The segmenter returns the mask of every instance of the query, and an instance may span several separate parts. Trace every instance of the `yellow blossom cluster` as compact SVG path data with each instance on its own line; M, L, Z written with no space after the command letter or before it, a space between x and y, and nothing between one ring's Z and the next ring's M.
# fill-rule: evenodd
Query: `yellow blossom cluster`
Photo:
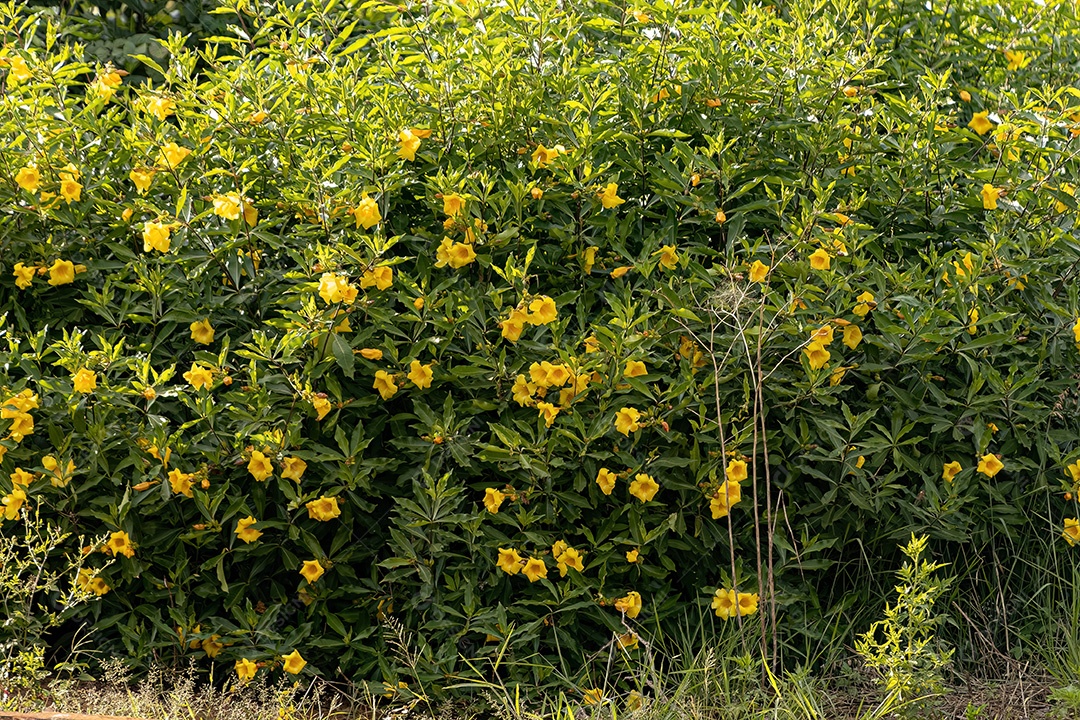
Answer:
M534 298L525 307L524 305L511 309L508 317L499 323L501 330L502 337L514 343L518 342L526 326L541 326L550 324L557 319L558 313L555 301L549 297L541 295Z

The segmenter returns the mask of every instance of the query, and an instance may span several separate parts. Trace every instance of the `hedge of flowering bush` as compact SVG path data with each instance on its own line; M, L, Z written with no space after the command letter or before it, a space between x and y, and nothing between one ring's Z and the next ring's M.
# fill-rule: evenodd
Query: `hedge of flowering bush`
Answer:
M519 679L562 682L592 695L615 692L587 670L598 656L633 664L649 638L704 619L707 634L738 633L776 657L858 629L894 565L896 541L925 531L937 556L963 561L966 608L1001 614L982 569L1017 545L1063 554L1080 536L1072 494L1080 480L1080 248L1074 235L1080 123L1075 5L958 1L914 15L888 1L802 0L788 4L522 0L281 4L226 0L217 11L231 31L192 48L177 34L117 65L94 65L55 17L4 6L0 115L0 483L6 532L32 507L77 536L106 536L106 543L69 549L87 556L80 582L99 597L75 619L93 623L97 646L140 663L189 657L245 678L278 671L344 675L429 692L499 656ZM407 637L408 663L388 639Z

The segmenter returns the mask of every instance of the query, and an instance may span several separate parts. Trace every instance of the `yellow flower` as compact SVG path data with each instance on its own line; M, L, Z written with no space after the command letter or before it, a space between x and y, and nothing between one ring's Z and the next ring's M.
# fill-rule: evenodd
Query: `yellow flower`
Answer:
M169 116L175 113L175 102L169 98L157 97L153 97L146 101L146 111L154 115L162 123Z
M223 194L217 194L212 197L213 212L217 216L227 220L234 221L239 219L241 214L243 201L238 192L230 192Z
M532 160L537 166L542 168L555 159L566 149L559 145L552 148L546 148L543 144L539 144L531 156Z
M1080 344L1080 318L1078 318L1076 322L1072 328L1074 334L1074 338L1076 343Z
M654 498L660 487L653 477L647 474L642 473L635 475L635 480L630 483L630 494L636 497L643 503L651 501Z
M606 468L600 468L600 469L596 478L596 482L605 495L611 495L616 483L617 475Z
M718 588L715 592L711 605L717 617L726 620L735 617L738 611L738 599L734 590L730 590Z
M285 479L290 479L299 483L307 467L307 463L302 459L297 457L290 456L283 458L281 476Z
M306 580L308 584L313 584L324 574L325 570L318 560L309 560L304 562L299 572Z
M190 324L189 328L192 340L200 344L208 345L213 342L215 331L207 318Z
M12 482L13 487L24 486L28 486L34 480L34 474L20 468L21 467L16 467L13 473L10 474L10 478ZM43 459L43 465L49 469L44 458ZM50 458L52 456L45 456Z
M4 518L8 520L17 520L21 509L27 498L25 491L18 487L14 487L12 492L5 496L2 501L4 508Z
M483 502L487 510L491 514L497 514L503 501L506 499L506 494L494 488L486 488Z
M717 224L723 224L727 218L726 214L723 209L717 209L715 216L715 220Z
M584 572L584 567L581 553L576 549L567 547L563 552L557 554L553 553L556 558L558 568L560 573L560 577L565 577L568 568L572 568L580 572Z
M710 500L710 507L713 519L720 519L727 516L733 506L741 501L741 488L738 482L733 482L729 480L725 480L713 494Z
M27 267L21 261L13 266L13 275L16 279L16 286L20 289L25 289L31 286L34 277L36 273L36 267Z
M410 370L407 377L420 389L429 388L432 383L433 373L431 364L424 365L417 360L413 360L410 365Z
M356 208L351 209L349 212L353 215L357 228L362 226L365 230L369 229L380 222L382 218L377 202L364 193Z
M595 264L596 255L599 248L595 246L590 246L585 249L583 257L583 269L585 274L590 274Z
M755 260L750 267L749 275L752 282L764 283L770 271L770 266L763 263L759 260Z
M57 259L49 269L49 277L48 284L54 286L69 284L73 282L75 273L75 265L70 261Z
M812 333L810 339L811 342L817 342L826 347L834 340L834 332L832 326L827 324L819 328Z
M594 688L583 691L583 701L585 705L593 705L601 703L603 699L603 691L599 688Z
M819 370L827 364L830 357L830 354L820 342L815 341L811 343L804 349L804 353L807 357L812 370Z
M327 304L342 302L349 291L349 283L345 277L337 274L327 272L321 275L320 280L318 294Z
M747 466L746 462L740 459L732 459L728 464L725 470L725 476L727 480L734 483L738 483L748 478Z
M305 506L308 510L309 518L319 521L325 522L331 520L340 516L340 509L339 500L335 497L322 496L315 500L308 502Z
M1080 483L1080 460L1078 460L1074 463L1066 466L1066 471L1072 479L1074 483Z
M190 370L183 374L184 379L188 381L195 390L211 387L213 380L213 370L197 363L193 363Z
M605 209L613 209L626 201L617 195L617 191L618 187L616 183L608 183L602 192L596 195Z
M979 313L977 308L972 308L969 312L969 316L968 333L974 335L977 331L977 324L979 317Z
M648 372L644 362L632 360L627 362L624 372L624 378L633 378L647 375Z
M382 359L383 355L383 351L379 349L365 348L360 350L361 356L369 360L377 361Z
M978 465L975 470L989 477L993 477L1002 471L1004 466L995 454L991 453L986 453L980 461L978 461Z
M613 269L609 274L613 279L617 279L622 277L628 273L629 271L633 269L633 266L621 266Z
M1007 50L1004 52L1007 62L1007 70L1013 71L1027 67L1031 60L1025 52L1017 50Z
M303 670L307 663L301 656L298 650L294 649L292 653L283 656L283 670L288 673L294 675L298 674Z
M516 378L514 383L511 389L513 398L520 406L524 407L532 404L532 395L536 388L529 384L525 376L519 373Z
M626 558L627 562L632 563L636 563L639 561L639 557L640 553L639 549L636 548L626 552Z
M476 254L471 244L454 242L449 249L448 264L455 269L459 269L473 262L476 258Z
M823 248L817 248L810 256L811 267L816 270L828 270L830 267L831 259L828 253Z
M548 402L540 402L535 405L539 412L539 416L545 421L545 426L550 428L553 423L560 410L560 408Z
M134 557L135 551L128 534L124 531L112 532L106 544L106 552L113 555L123 555L129 558Z
M99 74L90 87L91 92L102 98L106 103L109 102L122 82L122 76L117 72L111 71Z
M8 430L9 433L8 437L16 442L21 442L25 435L33 434L34 430L34 420L28 413L22 412L11 412L5 409L0 416L6 419L10 418L13 421Z
M759 599L759 595L755 593L738 593L737 600L738 614L742 616L746 616L754 614L758 609Z
M97 378L96 373L86 368L80 368L73 376L73 384L75 392L84 393L91 393L96 389L97 383Z
M966 103L971 101L972 97L970 93L965 90L961 90L959 94L960 100Z
M192 483L191 481L192 475L184 473L177 468L175 468L169 472L168 477L171 489L174 494L181 494L189 498L193 497Z
M128 207L121 213L121 217L124 222L129 222L134 213L134 208Z
M1080 523L1074 518L1066 518L1064 521L1063 535L1070 546L1075 545L1080 539Z
M958 474L962 471L962 467L960 463L956 461L943 464L943 470L942 477L947 482L952 482L956 476Z
M557 317L557 309L555 301L550 297L541 295L532 300L529 306L529 314L526 320L532 325L545 325L554 321Z
M519 573L522 569L523 560L516 549L510 549L498 548L499 555L496 565L507 574L512 575Z
M236 661L235 664L235 671L239 679L244 682L250 681L255 677L257 670L257 665L249 659L244 658Z
M10 85L16 86L31 78L32 75L22 56L14 55L8 61L9 68L8 79Z
M448 217L452 217L456 216L462 212L465 206L465 200L462 196L455 194L443 194L443 211Z
M628 437L631 432L640 431L640 425L638 421L642 415L637 409L629 407L624 407L617 412L614 420L617 431Z
M162 253L168 252L170 244L171 225L157 222L145 222L142 235L144 244L144 252L148 252L152 249Z
M842 342L850 349L854 350L861 343L863 336L861 331L857 325L849 325L844 328Z
M634 619L640 614L643 606L642 599L639 593L635 591L631 591L624 597L615 601L615 609L620 612L625 614L627 618Z
M377 390L384 401L392 398L399 388L394 381L394 376L383 370L378 370L375 374L375 378L372 388Z
M988 453L981 458L977 467L977 472L981 473L992 478L1004 468L1003 464L996 455Z
M39 408L39 397L28 388L6 399L3 404L3 408L13 408L22 412L27 412Z
M531 195L534 200L540 200L543 196L544 192L542 188L537 187L533 187L530 192Z
M994 125L988 118L989 111L974 113L971 120L968 124L969 127L981 136L993 129Z
M67 204L80 200L83 187L71 173L61 173L60 194Z
M865 291L856 298L857 302L853 310L854 313L860 317L864 317L872 310L876 308L876 303L873 294L868 291Z
M1000 196L1000 190L992 185L990 184L984 184L981 191L981 196L984 209L989 210L993 210L997 208L997 202Z
M398 136L399 148L396 153L398 157L406 161L414 161L416 151L420 148L421 140L408 128L399 131Z
M144 195L152 184L153 178L156 172L154 169L132 169L129 174L129 179L133 182L136 187L137 191L140 195Z
M451 238L444 236L440 244L436 249L436 259L435 268L441 268L447 266L450 262L451 257L450 253L455 243Z
M385 265L373 268L364 272L359 283L361 288L368 288L374 286L380 291L389 288L393 282L393 268Z
M830 375L829 381L830 387L835 387L841 383L846 372L850 368L843 366L836 366Z
M857 457L857 459L855 464L856 468L860 468L860 469L864 466L865 462L865 457L861 455Z
M208 657L213 658L217 657L225 646L217 639L221 636L213 635L211 637L202 641L201 647Z
M77 585L85 591L91 592L100 597L108 593L111 588L106 584L102 578L94 576L96 571L86 568L80 570L76 580Z
M166 168L173 169L177 167L189 156L191 152L188 148L181 146L174 142L171 142L162 147L157 164L164 165Z
M38 190L41 179L41 174L37 167L33 165L27 165L20 169L16 174L15 181L24 190L30 193L34 193Z
M528 578L531 583L547 577L547 568L543 560L539 558L531 557L525 564L521 572Z
M273 466L271 462L260 450L253 451L247 467L249 473L253 476L256 481L262 482L272 476L273 472Z
M660 255L659 264L660 267L667 270L672 270L676 269L679 259L675 245L665 245L653 255Z
M511 310L509 317L499 323L502 337L512 342L517 342L520 338L525 326L529 319L527 313L515 308Z
M312 399L313 408L317 414L317 420L321 420L331 411L331 404L328 399L324 397L317 396Z

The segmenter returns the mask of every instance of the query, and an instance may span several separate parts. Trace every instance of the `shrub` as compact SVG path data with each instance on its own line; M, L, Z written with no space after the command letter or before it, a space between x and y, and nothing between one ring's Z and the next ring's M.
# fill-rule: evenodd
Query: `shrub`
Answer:
M952 578L939 579L934 575L944 565L923 559L928 537L912 538L901 550L908 559L897 573L900 583L896 588L895 603L885 606L884 619L876 621L856 643L856 650L869 668L876 670L881 688L898 703L904 703L905 716L921 716L927 709L922 705L928 696L943 691L942 670L948 666L953 650L941 648L936 634L945 617L933 606L952 582Z
M262 668L344 674L428 694L467 669L460 657L500 657L525 681L596 690L587 677L553 675L618 642L632 656L637 638L715 610L714 632L742 633L774 659L847 633L888 584L875 569L913 529L976 566L1033 536L1060 535L1067 508L1045 518L1048 491L1076 490L1080 431L1074 186L1077 101L1069 58L1078 22L1069 4L993 6L966 0L910 17L902 4L801 0L790 5L553 3L364 4L347 13L310 3L275 5L231 0L217 9L230 31L193 49L176 33L160 41L167 61L136 57L162 79L137 84L58 40L54 22L6 5L0 198L2 446L9 513L22 500L77 531L110 535L89 557L111 589L89 611L104 647L134 659L200 657L247 675ZM393 616L414 641L407 669L378 631Z

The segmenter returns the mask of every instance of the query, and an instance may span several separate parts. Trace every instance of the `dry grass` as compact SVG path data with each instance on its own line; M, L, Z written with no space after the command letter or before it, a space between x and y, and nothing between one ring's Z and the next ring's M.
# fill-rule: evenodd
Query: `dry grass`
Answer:
M94 683L57 683L50 687L45 705L24 709L60 712L145 718L149 720L313 720L317 718L339 720L375 720L375 716L327 684L316 680L306 684L284 678L273 684L260 680L242 684L227 683L224 687L200 681L193 665L180 672L155 667L142 680L133 683L121 662L106 663L102 681Z
M565 698L535 698L514 708L488 692L477 693L472 702L460 701L433 705L382 701L354 687L338 687L317 680L304 684L284 678L273 685L265 681L221 687L198 681L194 666L181 673L158 668L133 684L120 662L107 666L103 679L96 683L59 683L50 688L48 703L29 703L20 710L135 717L151 720L481 720L622 720L851 720L893 717L872 712L878 700L869 685L809 679L798 687L782 683L777 694L755 688L744 704L705 693L690 693L661 702L646 699L640 709L630 714L621 703L589 707ZM1079 717L1072 711L1050 705L1052 679L1040 668L1013 661L1006 676L994 681L967 678L936 700L927 720L1043 720Z

